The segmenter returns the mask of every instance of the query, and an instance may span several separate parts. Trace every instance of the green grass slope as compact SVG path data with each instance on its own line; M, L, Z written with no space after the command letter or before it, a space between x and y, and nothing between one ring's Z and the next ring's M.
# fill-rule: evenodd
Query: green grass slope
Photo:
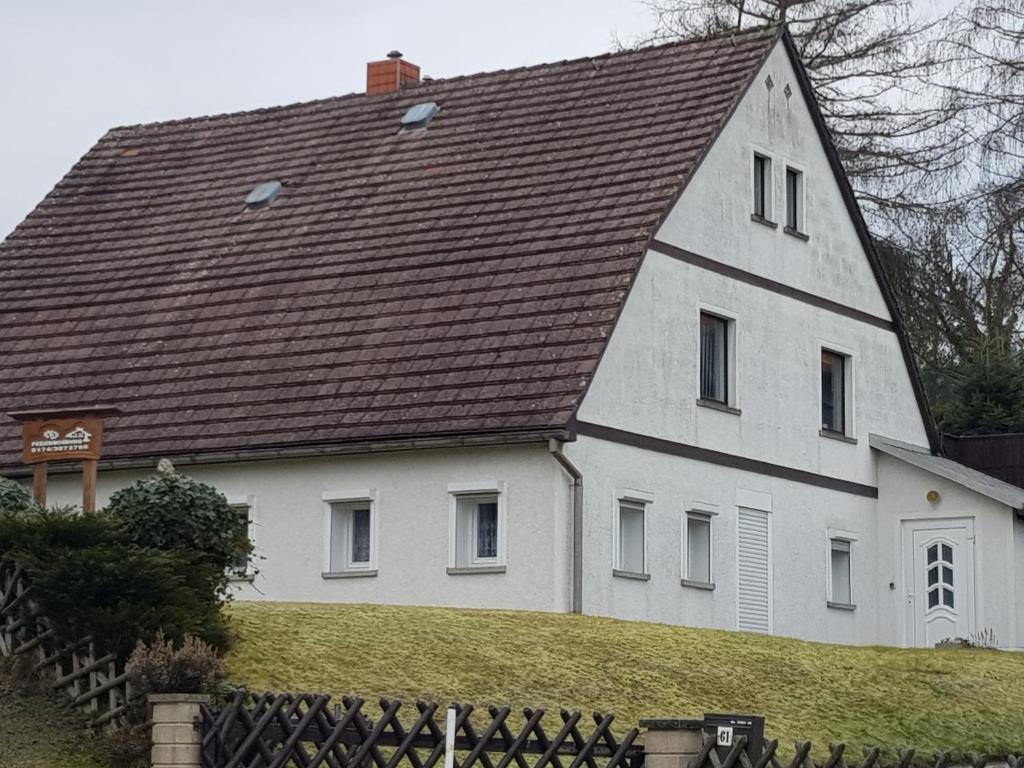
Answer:
M81 722L68 715L55 700L15 683L6 660L0 659L0 768L103 768L105 764L100 756L102 751L94 741L85 734Z
M559 614L357 605L235 603L229 610L240 640L227 661L232 679L254 690L307 691L414 699L418 697L446 702L595 710L616 713L619 732L650 716L699 716L706 710L766 715L768 735L789 746L796 740L812 740L820 750L833 740L852 746L916 747L923 756L935 749L1024 752L1024 654L974 650L916 650L828 645L747 634Z

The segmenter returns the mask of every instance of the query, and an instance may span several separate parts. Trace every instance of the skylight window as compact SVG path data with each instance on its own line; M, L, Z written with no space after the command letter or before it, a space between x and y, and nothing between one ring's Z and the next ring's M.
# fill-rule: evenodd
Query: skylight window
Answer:
M425 127L440 110L439 106L434 102L425 102L413 106L408 109L401 120L401 131L410 130Z
M261 208L270 205L276 198L281 190L282 186L279 181L274 180L257 185L249 194L244 201L249 208Z

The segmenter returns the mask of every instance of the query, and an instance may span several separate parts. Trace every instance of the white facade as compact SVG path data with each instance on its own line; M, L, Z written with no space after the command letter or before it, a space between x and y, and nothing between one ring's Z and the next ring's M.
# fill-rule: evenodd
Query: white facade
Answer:
M181 467L250 510L259 574L238 586L240 599L436 605L572 611L576 568L584 613L689 625L760 631L836 643L931 644L942 633L965 635L990 627L1003 647L1024 647L1024 530L1012 506L880 452L868 443L872 433L923 447L929 441L890 315L782 43L772 52L654 239L578 414L579 437L562 448L583 477L581 543L575 548L572 478L546 444L423 450ZM719 406L700 401L700 313L728 321L728 399ZM843 434L822 431L822 350L844 356ZM768 224L752 218L755 153L771 161ZM800 171L798 233L786 231L786 168ZM112 470L100 475L99 502L144 473ZM53 502L74 502L77 486L71 476L56 476L49 492ZM353 531L364 524L369 509L369 540L353 556ZM942 594L945 564L952 569L947 607ZM933 542L939 561L926 563Z

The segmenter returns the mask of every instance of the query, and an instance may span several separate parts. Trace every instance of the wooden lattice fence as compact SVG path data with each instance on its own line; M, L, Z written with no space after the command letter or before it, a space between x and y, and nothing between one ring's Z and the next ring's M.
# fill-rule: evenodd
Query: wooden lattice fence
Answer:
M340 706L331 707L331 696L310 694L265 694L252 699L240 690L220 711L202 709L202 765L206 768L283 768L287 766L310 768L439 768L444 765L446 709L435 703L416 702L414 712L400 718L401 701L379 700L380 714L365 711L363 698L344 697ZM550 733L544 728L546 711L526 709L519 718L507 707L491 707L485 712L476 712L472 706L456 706L454 768L520 768L642 768L644 750L635 743L639 732L632 727L618 740L610 729L615 716L595 714L591 728L579 712L561 711L560 717L546 716Z
M860 757L848 753L844 743L829 743L828 758L818 761L812 760L813 745L809 742L796 742L792 758L782 759L778 755L779 743L776 739L765 741L761 754L754 759L748 754L746 736L738 736L728 750L716 746L714 736L705 735L700 752L690 763L688 768L953 768L1024 768L1024 756L1013 755L973 754L966 758L958 758L948 752L935 752L929 755L918 754L914 749L899 749L897 760L885 759L878 747L864 748Z
M32 589L21 567L0 558L0 656L24 658L33 672L49 682L54 691L63 691L69 698L69 704L88 715L93 726L114 726L121 723L134 696L129 675L117 663L113 655L98 656L91 639L86 637L71 645L58 642L54 630L32 597Z

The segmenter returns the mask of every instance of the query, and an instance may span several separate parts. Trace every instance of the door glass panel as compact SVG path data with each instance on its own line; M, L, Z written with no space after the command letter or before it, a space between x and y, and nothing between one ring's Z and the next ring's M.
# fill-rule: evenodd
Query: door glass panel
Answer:
M943 560L949 563L952 563L952 550L950 546L946 544L942 544L942 552Z
M954 608L954 600L953 591L950 589L943 589L942 591L943 595L942 599L944 605L950 608Z
M929 546L927 550L927 563L930 565L936 562L938 558L938 545L934 544Z
M934 589L928 593L928 608L934 608L938 606L939 598L938 589Z
M953 586L953 573L952 569L948 566L943 566L943 582L949 586Z
M935 586L938 582L938 567L933 567L928 569L927 574L927 583L928 587Z

